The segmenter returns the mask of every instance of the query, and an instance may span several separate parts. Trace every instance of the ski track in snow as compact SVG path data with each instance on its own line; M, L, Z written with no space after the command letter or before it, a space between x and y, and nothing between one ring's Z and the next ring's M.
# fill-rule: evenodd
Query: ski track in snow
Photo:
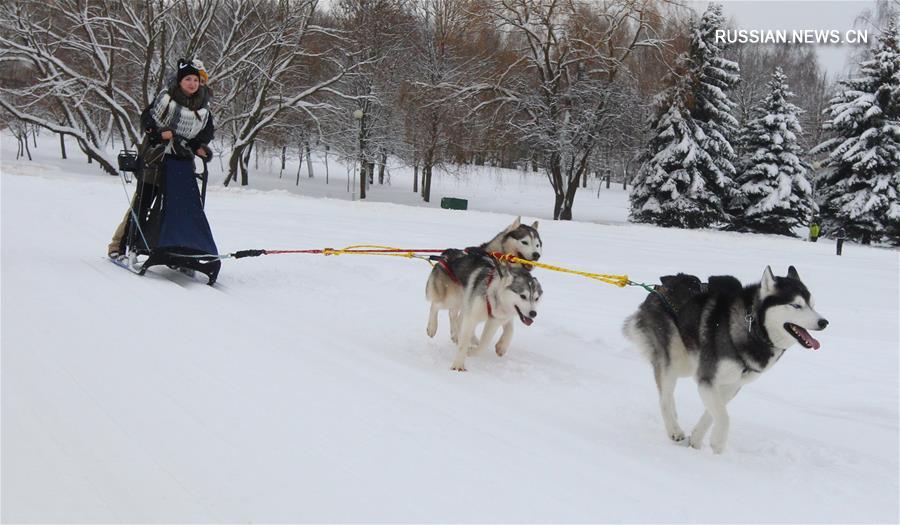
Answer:
M645 296L639 288L622 289L578 277L536 269L546 294L533 327L518 326L509 353L500 359L491 351L467 359L468 373L449 371L454 352L444 312L435 339L425 336L427 265L394 257L283 255L225 261L215 288L164 268L133 276L102 259L107 241L126 204L119 180L92 171L82 160L55 161L52 136L33 162L11 160L12 141L4 139L2 173L2 520L6 522L696 522L897 522L898 516L898 251L848 245L838 258L831 243L708 231L684 231L624 224L625 192L586 190L575 206L589 222L544 221L551 193L541 176L442 177L435 183L436 195L471 196L475 209L486 209L508 188L519 205L497 204L496 211L457 212L386 202L356 202L291 194L273 174L253 172L267 192L209 186L208 216L220 250L340 247L360 243L420 248L462 247L486 241L520 213L540 223L546 263L652 281L668 273L734 274L746 282L757 280L768 263L780 275L793 263L813 292L817 309L831 321L818 352L793 347L774 369L743 390L730 406L731 432L724 456L673 445L665 437L650 369L619 333L623 320ZM703 410L693 382L684 379L677 390L680 423L688 432ZM372 187L373 198L408 202L411 173L394 167L391 188ZM345 187L332 163L332 185L302 179L310 194L320 197Z

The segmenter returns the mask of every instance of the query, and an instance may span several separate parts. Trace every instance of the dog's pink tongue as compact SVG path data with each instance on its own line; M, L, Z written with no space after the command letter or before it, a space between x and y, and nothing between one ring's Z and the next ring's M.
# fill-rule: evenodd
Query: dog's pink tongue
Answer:
M528 317L522 316L521 319L523 323L527 326L529 326L533 323L533 319Z
M808 331L801 327L797 326L797 330L800 335L805 341L812 349L817 350L821 347L820 342L810 335Z

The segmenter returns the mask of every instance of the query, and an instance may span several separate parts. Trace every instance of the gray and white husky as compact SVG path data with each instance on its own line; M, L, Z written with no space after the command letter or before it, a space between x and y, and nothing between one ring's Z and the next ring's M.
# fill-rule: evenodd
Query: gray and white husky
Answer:
M438 321L437 317L440 310L448 310L451 338L456 343L459 330L459 312L463 297L464 287L477 265L472 263L477 259L462 259L467 251L451 249L443 252L441 263L434 266L429 276L426 286L426 297L430 304L430 309L426 332L429 337L434 337L437 331ZM522 224L519 216L515 221L499 233L494 238L478 247L482 252L497 252L514 255L525 260L537 261L542 255L542 242L536 221L530 226Z
M667 435L675 442L684 441L685 435L678 423L673 394L677 378L693 376L698 385L699 394L706 410L692 431L688 443L698 450L707 431L713 426L709 444L716 454L724 451L730 423L726 405L744 385L772 367L782 356L786 349L797 343L806 348L818 349L820 344L807 330L823 330L829 323L815 310L810 292L801 280L795 268L791 266L786 277L774 277L770 267L765 268L760 284L744 286L732 276L710 277L708 285L702 285L696 277L684 274L663 277L657 293L651 293L632 316L626 319L623 329L625 336L633 342L651 362L659 395L659 403Z
M502 327L504 331L495 346L496 354L502 357L507 351L514 332L514 325L517 320L530 327L537 315L536 309L542 295L542 289L537 279L525 268L519 265L505 264L484 253L463 254L457 261L458 265L466 268L466 279L459 310L459 330L457 342L457 354L452 365L452 370L465 371L465 359L470 352L476 355L490 344L497 330ZM485 323L480 338L475 340L474 331L480 323Z

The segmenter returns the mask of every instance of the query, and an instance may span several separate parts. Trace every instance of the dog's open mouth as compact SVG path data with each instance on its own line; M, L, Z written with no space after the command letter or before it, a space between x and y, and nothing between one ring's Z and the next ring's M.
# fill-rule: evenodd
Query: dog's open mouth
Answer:
M527 326L529 326L533 323L533 319L529 317L524 315L518 307L517 305L515 308L519 316L521 321Z
M797 325L790 323L785 323L784 327L803 347L817 350L821 347L819 341L812 337L807 330Z

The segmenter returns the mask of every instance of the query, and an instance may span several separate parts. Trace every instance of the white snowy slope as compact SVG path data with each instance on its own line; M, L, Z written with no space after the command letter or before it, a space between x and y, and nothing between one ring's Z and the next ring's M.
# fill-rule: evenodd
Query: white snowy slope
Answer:
M14 160L14 144L4 135L0 193L2 205L2 522L898 522L898 510L898 251L847 245L841 258L827 239L816 244L772 236L674 230L624 224L625 192L608 193L619 215L603 217L590 188L580 198L590 222L540 222L546 262L650 282L669 273L733 274L747 282L757 280L768 263L781 275L794 263L814 294L817 309L831 321L818 352L795 347L768 373L744 389L731 405L731 436L724 456L672 445L664 435L651 370L619 333L622 321L647 294L639 288L624 289L571 275L535 270L546 291L534 326L518 326L509 354L471 357L465 374L449 370L454 351L443 315L436 339L425 336L427 264L414 260L357 256L278 255L224 262L217 286L209 287L163 268L138 278L107 262L104 248L126 205L122 185L116 178L98 174L81 159L57 161L53 138L39 144L35 161ZM417 248L461 247L485 241L515 218L507 203L497 213L306 197L282 191L251 191L214 185L210 187L207 212L221 252L253 248L323 248L365 243ZM482 211L506 198L502 178L447 178L441 191L464 188ZM529 220L545 217L551 194L543 178L506 185ZM702 412L694 384L685 379L677 390L682 425L689 429ZM392 190L372 189L381 197L412 185L409 171L393 169Z

